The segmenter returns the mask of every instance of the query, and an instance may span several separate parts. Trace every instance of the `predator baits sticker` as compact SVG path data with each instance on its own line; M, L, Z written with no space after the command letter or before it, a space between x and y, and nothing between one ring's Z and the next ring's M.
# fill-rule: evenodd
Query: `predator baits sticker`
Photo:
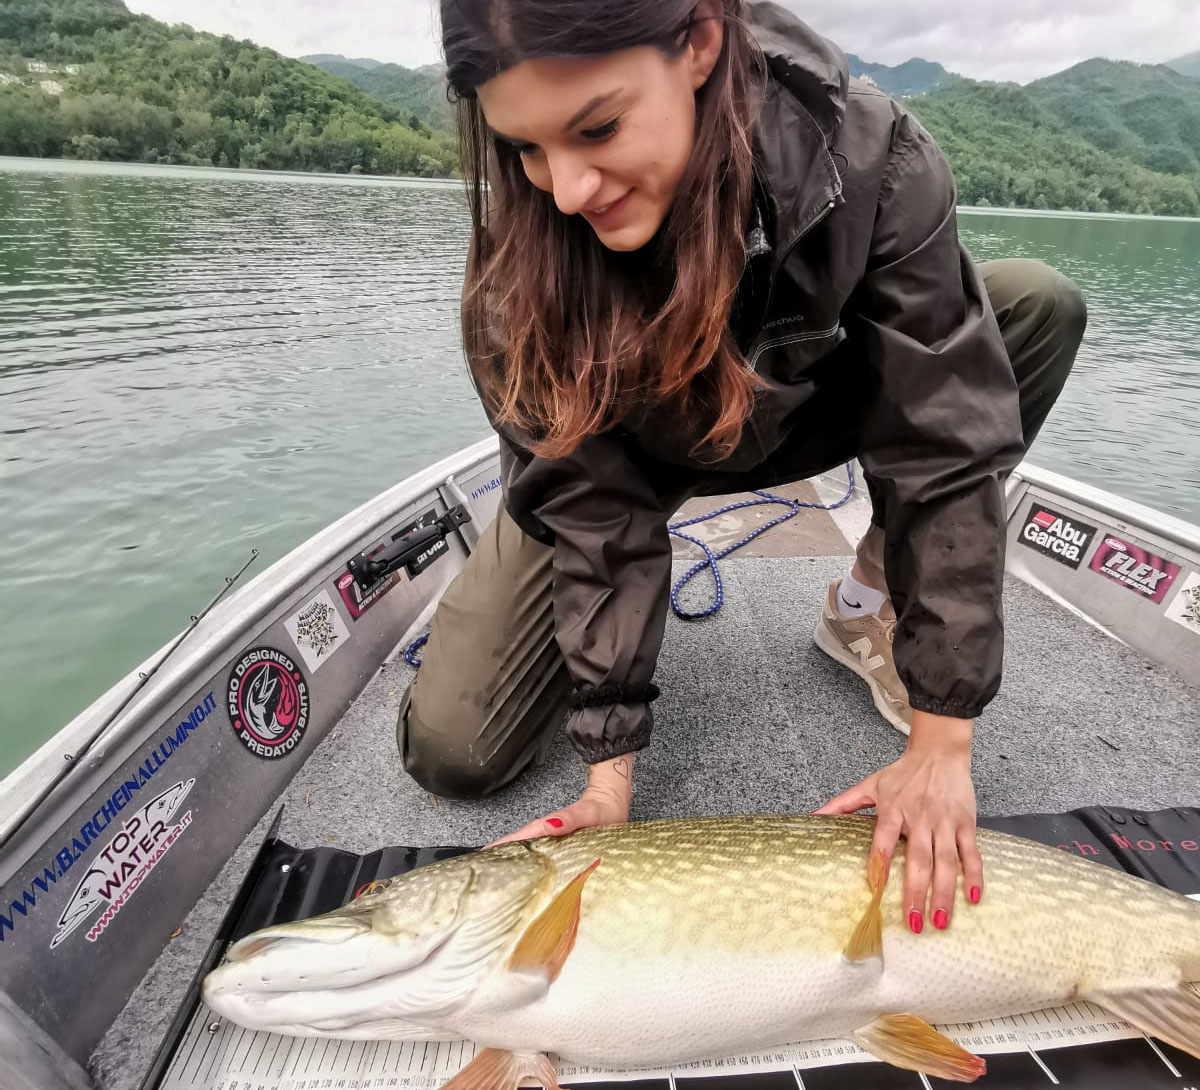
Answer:
M276 759L286 756L301 742L308 725L310 700L308 684L301 670L292 658L274 649L261 647L244 654L231 671L227 691L227 708L233 729L239 740L250 752L263 759Z
M349 638L349 632L327 590L322 590L317 596L284 622L285 628L295 643L307 667L314 672L330 658Z
M1104 576L1157 603L1161 603L1173 581L1181 569L1179 565L1161 557L1150 554L1140 547L1113 535L1108 535L1102 539L1090 563L1090 570Z
M1031 505L1018 538L1021 543L1073 569L1078 569L1089 545L1096 532L1096 528L1081 521L1070 519L1053 509L1036 502Z
M1169 603L1165 611L1165 616L1194 634L1200 635L1200 572L1192 572L1183 583L1174 599Z

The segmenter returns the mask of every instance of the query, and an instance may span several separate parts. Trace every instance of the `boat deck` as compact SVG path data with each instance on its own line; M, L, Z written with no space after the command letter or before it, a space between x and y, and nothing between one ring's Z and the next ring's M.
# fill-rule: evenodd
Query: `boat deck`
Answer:
M722 562L726 601L720 613L696 623L669 617L658 673L657 735L637 761L633 818L810 810L901 753L904 741L875 711L865 685L814 647L811 634L829 580L841 574L869 512L861 495L837 512L805 511ZM1003 689L976 726L975 773L980 814L1059 812L1094 803L1149 808L1197 804L1200 793L1200 688L1109 638L1025 584L1010 578L1006 585L1007 651ZM285 806L280 837L297 846L331 845L362 853L386 845L480 844L575 798L583 783L581 762L561 735L543 765L494 798L469 802L434 799L400 769L393 740L397 708L413 670L398 656L381 670L277 801ZM202 898L93 1054L91 1067L102 1090L136 1090L278 807L273 806ZM724 547L780 511L759 506L724 515L700 531L711 546ZM835 476L778 490L795 498L830 500L842 495L845 482ZM701 573L683 600L696 608L707 602L712 583ZM680 542L676 557L677 577L695 561L699 550ZM712 510L720 501L705 499L691 503L680 516Z

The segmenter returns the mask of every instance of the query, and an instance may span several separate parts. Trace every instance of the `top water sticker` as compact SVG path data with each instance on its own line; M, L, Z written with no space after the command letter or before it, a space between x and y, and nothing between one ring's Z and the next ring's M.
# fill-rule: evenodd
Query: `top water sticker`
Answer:
M9 888L14 895L6 906L0 906L0 945L19 927L19 923L58 898L64 877L103 842L105 832L117 829L129 834L131 824L143 831L138 837L139 850L149 814L161 816L161 800L165 797L182 801L182 795L173 795L179 784L159 794L149 803L137 808L137 817L131 818L137 801L150 796L161 784L168 763L219 706L214 692L210 691L188 711L181 712L174 725L153 737L153 749L139 753L136 764L121 770L115 787L91 799L92 813L72 829L67 827L54 855L47 855L23 888ZM108 858L89 864L89 876L105 863L111 863L114 854L128 861L123 853L130 847L126 840L114 848L115 837L107 842L103 852ZM117 887L107 877L105 889L124 900L134 892L123 885L125 878L133 879L128 872L116 877ZM150 825L154 830L156 854L165 835L151 820ZM77 890L71 902L79 909L81 895ZM174 824L190 822L190 811Z
M1096 532L1096 527L1068 518L1057 511L1039 503L1032 503L1018 538L1021 543L1074 569L1078 569L1088 547Z
M144 805L123 822L122 827L99 852L79 884L59 919L57 932L49 944L53 950L100 907L105 906L104 911L85 933L89 941L96 941L158 863L192 822L192 810L179 814L181 805L195 783L195 778L178 782Z
M1109 534L1100 543L1090 563L1090 570L1105 576L1156 603L1162 602L1174 579L1181 570L1179 565L1149 553L1140 547Z

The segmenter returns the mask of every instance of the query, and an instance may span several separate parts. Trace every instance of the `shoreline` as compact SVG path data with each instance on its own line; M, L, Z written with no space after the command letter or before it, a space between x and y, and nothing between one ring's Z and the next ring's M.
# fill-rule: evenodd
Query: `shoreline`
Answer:
M145 177L154 174L164 177L214 180L281 181L351 185L457 188L464 184L459 178L431 178L415 175L386 175L262 169L81 159L54 157L0 156L0 172L9 171L16 173L58 173L71 174L104 173Z
M0 172L81 174L88 173L141 176L156 174L164 177L271 182L276 181L297 181L306 183L360 186L386 186L451 188L464 186L461 178L430 178L414 175L384 175L204 166L48 157L0 156ZM1100 212L959 204L956 209L960 214L1021 216L1099 220L1127 220L1189 223L1200 222L1200 218L1123 212Z

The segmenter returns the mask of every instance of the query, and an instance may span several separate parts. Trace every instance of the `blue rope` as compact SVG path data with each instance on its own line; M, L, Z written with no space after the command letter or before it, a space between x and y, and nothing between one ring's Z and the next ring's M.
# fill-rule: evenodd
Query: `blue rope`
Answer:
M677 616L685 620L696 620L712 615L720 610L724 602L723 583L717 562L748 543L771 528L793 517L803 508L834 510L849 502L855 492L855 478L852 463L847 462L848 488L841 498L830 504L793 500L762 490L756 490L752 493L760 498L732 503L703 515L668 525L668 532L694 544L704 551L705 558L688 570L672 587L670 598L672 607ZM740 540L717 553L713 552L706 543L690 535L680 532L682 528L700 523L738 509L764 504L781 504L788 508L786 512L757 528ZM685 585L705 568L711 570L715 591L714 601L707 608L690 613L680 605L680 595Z
M855 477L852 463L846 462L848 485L845 494L835 502L827 504L789 499L763 490L756 490L752 493L760 498L732 503L702 515L668 525L669 533L690 542L702 549L706 557L686 572L672 587L670 599L673 610L681 619L694 620L713 615L721 609L724 601L723 583L717 562L750 542L773 527L793 517L803 508L833 511L849 502L855 491ZM765 504L781 504L788 508L786 512L757 528L741 540L714 554L705 542L680 531L685 528L735 510ZM679 597L685 585L705 567L711 571L715 589L715 597L711 606L696 612L689 612L680 605ZM414 668L419 668L422 662L415 653L427 643L429 637L427 632L413 641L404 652L405 661Z
M426 644L430 635L426 633L416 639L405 649L404 656L406 662L416 670L421 666L421 659L417 658L416 652Z

